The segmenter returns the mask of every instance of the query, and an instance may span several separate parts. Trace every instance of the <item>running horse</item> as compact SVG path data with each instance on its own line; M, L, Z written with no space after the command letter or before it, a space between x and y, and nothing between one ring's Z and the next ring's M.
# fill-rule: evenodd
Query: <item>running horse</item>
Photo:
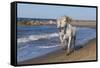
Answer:
M74 27L70 24L72 20L70 17L66 16L63 16L57 19L57 27L59 31L59 36L61 44L61 45L66 51L67 49L67 54L70 54L73 50L74 52L75 46L76 32L76 27ZM72 43L73 43L73 44L72 45Z

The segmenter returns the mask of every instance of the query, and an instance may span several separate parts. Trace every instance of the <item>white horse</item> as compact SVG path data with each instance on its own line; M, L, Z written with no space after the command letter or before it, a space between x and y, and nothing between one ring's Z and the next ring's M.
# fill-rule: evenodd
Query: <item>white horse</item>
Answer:
M64 16L59 18L59 19L57 19L57 27L59 29L59 37L61 42L61 46L63 46L65 50L65 48L67 49L67 54L69 54L72 51L74 50L75 47L75 37L77 36L75 34L76 34L76 28L74 27L70 23L71 22L71 18L69 18L68 16ZM73 44L70 43L73 43ZM72 48L73 45L73 48ZM73 49L71 50L71 49ZM74 44L74 45L73 44Z

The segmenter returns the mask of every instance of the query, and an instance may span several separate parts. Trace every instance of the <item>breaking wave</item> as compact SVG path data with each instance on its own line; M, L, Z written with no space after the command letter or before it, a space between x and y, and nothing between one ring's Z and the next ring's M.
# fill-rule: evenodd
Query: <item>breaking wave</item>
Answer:
M59 36L58 33L53 33L49 34L39 35L31 35L27 37L19 38L17 39L17 43L23 43L31 41L35 41L41 39L48 39L54 37L58 37Z

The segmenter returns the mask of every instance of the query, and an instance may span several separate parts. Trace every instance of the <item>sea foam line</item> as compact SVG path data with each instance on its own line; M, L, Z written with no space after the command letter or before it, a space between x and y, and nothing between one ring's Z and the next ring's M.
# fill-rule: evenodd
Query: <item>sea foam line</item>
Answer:
M59 36L58 33L53 33L49 34L39 35L31 35L27 37L19 38L17 39L17 43L25 43L31 41L35 41L41 39L45 39L54 37L58 37Z

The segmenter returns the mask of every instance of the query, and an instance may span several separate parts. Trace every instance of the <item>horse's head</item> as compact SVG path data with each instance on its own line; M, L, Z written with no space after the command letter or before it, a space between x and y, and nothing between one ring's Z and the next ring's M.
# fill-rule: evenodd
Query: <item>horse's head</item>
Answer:
M57 28L60 28L58 29L63 28L69 23L70 25L71 19L71 18L67 16L63 16L58 19L57 20Z
M58 20L57 18L57 22L56 25L57 23L57 28L60 28L61 26L61 22L60 17Z

